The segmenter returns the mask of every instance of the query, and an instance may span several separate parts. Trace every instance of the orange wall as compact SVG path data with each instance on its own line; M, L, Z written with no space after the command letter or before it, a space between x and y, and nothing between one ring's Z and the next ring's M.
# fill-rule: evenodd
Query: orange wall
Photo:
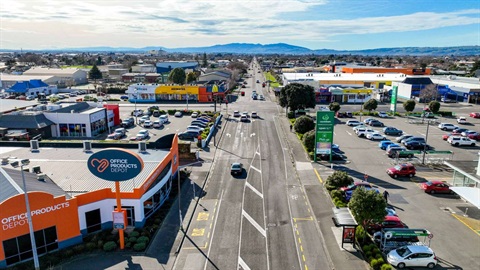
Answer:
M56 226L58 241L60 242L80 235L77 201L75 198L67 200L64 196L54 198L51 194L43 192L29 192L28 195L32 217L34 232L52 226ZM0 233L0 243L5 240L29 233L29 228L26 215L26 211L25 198L23 194L19 194L8 199L0 204L0 220L1 224ZM5 259L4 254L3 245L0 244L0 261Z
M410 68L366 68L362 67L358 68L352 67L342 67L342 73L402 73L408 75L430 75L431 70L428 68L423 72L422 73L421 69L416 69L416 72L414 72L414 69Z

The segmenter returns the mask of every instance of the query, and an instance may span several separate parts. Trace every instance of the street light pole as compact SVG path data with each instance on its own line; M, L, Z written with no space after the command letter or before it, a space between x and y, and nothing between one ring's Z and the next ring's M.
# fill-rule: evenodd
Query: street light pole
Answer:
M23 182L23 186L25 199L27 219L29 227L29 231L32 249L34 264L35 270L39 270L40 269L37 251L36 243L34 234L34 230L32 222L31 212L30 208L28 195L26 185L25 177L23 169L23 165L27 165L31 162L27 159L24 160L21 160L20 164L22 180Z
M423 166L425 163L425 158L428 139L428 134L429 130L430 120L427 119L427 127L425 139L425 143L423 151L422 162Z
M135 105L134 113L135 119L135 123L138 124L138 118L137 114L138 116L137 109L137 100L138 96L137 94L137 90L134 91Z

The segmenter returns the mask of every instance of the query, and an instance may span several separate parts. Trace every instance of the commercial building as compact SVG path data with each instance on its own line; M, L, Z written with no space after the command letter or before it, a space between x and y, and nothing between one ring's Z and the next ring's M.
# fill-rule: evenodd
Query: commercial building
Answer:
M48 85L56 85L60 84L62 80L58 77L51 75L21 75L3 74L4 73L0 74L0 88L4 89L8 89L14 85L18 82L25 82L35 80L40 80L44 83Z
M26 207L24 194L25 188L22 184L22 175L20 170L24 168L25 184L28 194L37 249L39 255L81 243L84 236L102 230L113 228L112 212L116 209L115 190L115 182L103 180L92 174L87 167L88 158L102 149L101 145L92 144L93 148L90 152L80 148L62 148L44 147L40 143L40 148L33 152L28 148L9 147L0 149L2 161L0 168L0 184L2 188L0 195L0 268L33 258L26 213ZM146 150L137 153L143 162L143 170L133 179L120 182L120 193L122 209L127 213L127 228L140 228L144 226L146 219L156 212L169 197L173 182L177 177L179 163L178 156L178 138L174 133L148 146ZM20 159L29 159L30 163L27 167L12 167Z
M5 92L14 95L18 96L22 95L27 97L36 98L39 94L43 94L48 95L58 93L58 90L56 85L51 86L44 82L39 79L35 79L37 80L21 81L17 82L6 90Z
M59 68L34 67L22 73L25 75L34 76L54 76L60 79L61 86L72 86L81 84L85 84L88 82L87 77L87 72L83 70L74 68L59 69Z
M177 68L181 68L188 72L196 70L199 65L198 62L191 62L185 61L175 62L171 61L173 62L160 62L156 64L156 72L159 73L168 73L174 69Z
M212 102L214 94L215 95L225 96L226 88L224 84L220 85L204 85L200 86L194 85L170 85L148 84L135 84L129 86L128 90L125 92L128 96L130 102L147 103L161 101L186 101L188 97L188 102Z
M445 161L446 165L453 169L452 185L451 189L455 192L465 200L471 203L476 207L480 209L480 160L471 161L459 160L457 161L451 160L449 161Z
M345 66L341 68L341 72L344 73L397 73L401 73L407 75L430 75L431 73L431 69L429 68L392 68L378 67L354 66Z

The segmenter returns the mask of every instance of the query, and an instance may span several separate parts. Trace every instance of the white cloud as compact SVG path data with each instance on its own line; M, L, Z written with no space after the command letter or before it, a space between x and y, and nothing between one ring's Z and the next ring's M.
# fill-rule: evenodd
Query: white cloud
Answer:
M442 13L425 12L396 16L367 17L349 20L304 20L286 21L283 15L293 12L298 14L311 12L312 8L324 5L328 0L247 0L243 1L229 0L164 0L116 1L86 0L82 1L60 0L2 0L0 6L0 16L3 30L2 35L11 41L19 39L17 46L37 47L52 42L51 46L63 44L68 47L77 47L89 39L90 45L125 46L138 46L157 45L169 47L200 46L231 42L244 42L267 43L279 42L283 40L296 40L310 42L324 42L334 39L340 35L399 32L425 30L451 26L458 26L479 23L478 14L480 10L465 10ZM30 30L35 38L30 40L29 44L24 44L22 38L18 38L19 33ZM62 41L62 36L69 39ZM194 43L185 44L187 40Z

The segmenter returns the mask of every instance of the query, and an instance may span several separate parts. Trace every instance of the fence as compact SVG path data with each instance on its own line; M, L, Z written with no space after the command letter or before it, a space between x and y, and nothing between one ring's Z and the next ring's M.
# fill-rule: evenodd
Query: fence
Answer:
M211 139L215 134L218 126L223 116L221 113L216 119L215 123L214 124L210 130L209 134L205 140L202 140L202 148L205 148L209 143Z

